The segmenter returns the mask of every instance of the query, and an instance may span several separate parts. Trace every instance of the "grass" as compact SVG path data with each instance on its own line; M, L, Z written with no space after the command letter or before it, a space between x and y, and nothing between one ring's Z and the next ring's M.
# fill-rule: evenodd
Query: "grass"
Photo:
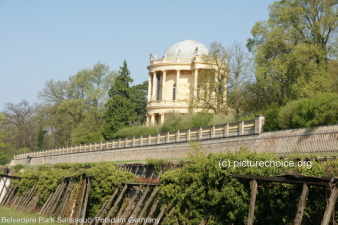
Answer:
M0 224L5 224L14 225L21 224L32 225L37 224L54 225L59 224L57 225L64 224L66 223L58 223L56 219L55 218L55 222L51 222L52 218L44 218L40 215L36 214L29 214L16 211L10 208L2 207L0 207Z

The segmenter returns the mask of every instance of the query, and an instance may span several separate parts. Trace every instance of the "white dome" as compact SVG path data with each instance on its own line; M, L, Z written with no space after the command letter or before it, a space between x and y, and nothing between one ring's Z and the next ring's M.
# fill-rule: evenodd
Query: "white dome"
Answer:
M196 56L197 55L202 56L200 55L208 54L209 52L208 48L206 46L199 42L194 40L184 40L175 44L169 48L164 57L165 58L192 58Z

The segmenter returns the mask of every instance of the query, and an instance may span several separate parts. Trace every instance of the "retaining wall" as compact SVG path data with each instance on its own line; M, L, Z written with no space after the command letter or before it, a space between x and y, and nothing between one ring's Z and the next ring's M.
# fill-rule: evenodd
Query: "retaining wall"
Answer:
M117 149L73 153L36 157L18 158L14 160L14 165L19 164L30 165L53 164L66 162L73 163L112 161L128 161L152 159L168 159L187 158L192 151L192 145L196 144L202 147L203 151L207 153L211 153L235 151L242 147L246 147L259 152L267 152L279 154L298 153L319 153L334 152L338 151L338 125L331 125L312 128L306 128L286 130L271 132L263 132L259 134L244 135L232 137L213 138L199 141L186 141L174 143L161 144L146 146L129 147Z

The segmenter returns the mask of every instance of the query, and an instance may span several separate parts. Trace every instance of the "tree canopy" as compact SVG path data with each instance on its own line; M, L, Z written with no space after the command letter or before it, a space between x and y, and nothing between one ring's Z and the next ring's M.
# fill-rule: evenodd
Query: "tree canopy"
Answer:
M276 101L280 106L285 105L288 101L297 99L303 97L312 97L319 93L328 91L332 88L330 80L328 78L328 62L333 54L335 49L338 22L337 17L337 3L333 0L289 0L285 1L276 1L270 7L270 15L268 20L257 22L251 30L253 37L248 40L247 48L254 54L256 66L255 71L257 90L261 109Z
M120 129L126 126L130 125L136 119L137 115L135 111L135 107L132 101L130 84L134 80L130 77L130 73L126 61L124 61L122 66L118 72L113 84L110 89L108 93L110 97L105 105L105 111L104 115L105 123L103 127L102 134L106 140L113 139L115 133Z

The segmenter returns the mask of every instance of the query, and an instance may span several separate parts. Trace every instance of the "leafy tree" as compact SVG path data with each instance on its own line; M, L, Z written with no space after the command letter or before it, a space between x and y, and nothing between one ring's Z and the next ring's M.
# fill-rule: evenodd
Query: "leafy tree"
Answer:
M199 88L198 92L200 92L196 102L194 102L195 107L200 107L202 104L202 108L207 112L220 113L224 113L228 111L228 107L226 103L227 88L228 70L229 53L222 44L215 42L211 42L209 54L204 56L204 63L208 65L208 68L200 73L198 77L198 82Z
M105 121L102 132L103 135L106 140L114 138L114 133L118 130L129 125L136 119L137 115L135 111L135 107L132 101L131 91L130 84L134 80L130 77L130 73L125 60L122 66L119 71L114 81L114 83L111 87L108 93L110 97L105 105L105 111L104 115Z
M10 103L6 103L5 108L3 112L3 116L5 117L4 123L4 127L6 134L5 140L9 145L12 152L16 149L22 148L24 147L28 148L32 150L36 149L37 137L38 130L37 126L36 109L36 104L31 105L25 100L23 100L17 104Z
M229 106L234 110L237 121L239 118L240 114L243 110L245 102L245 100L248 96L248 92L247 88L250 78L250 73L249 75L251 64L251 60L248 53L246 53L241 45L235 42L231 47L229 51L229 60L228 65L229 69L228 84L228 91L227 95L228 99L227 102Z
M131 90L132 102L134 103L135 107L135 111L137 114L137 121L141 124L145 122L146 118L147 111L146 110L147 103L148 85L148 81L145 81L141 84L139 84L132 87Z
M313 97L318 93L330 91L331 87L328 77L328 60L334 49L334 39L337 33L338 20L337 19L337 3L332 0L287 0L283 1L277 1L270 6L270 18L266 21L257 22L252 29L253 38L249 39L247 45L250 51L255 54L256 68L256 83L259 93L255 93L259 99L260 108L265 108L273 102L277 102L280 106L284 105L289 101L304 97Z
M7 163L8 161L8 159L4 149L6 146L4 142L4 131L2 125L4 118L2 114L0 112L0 165L3 165Z

